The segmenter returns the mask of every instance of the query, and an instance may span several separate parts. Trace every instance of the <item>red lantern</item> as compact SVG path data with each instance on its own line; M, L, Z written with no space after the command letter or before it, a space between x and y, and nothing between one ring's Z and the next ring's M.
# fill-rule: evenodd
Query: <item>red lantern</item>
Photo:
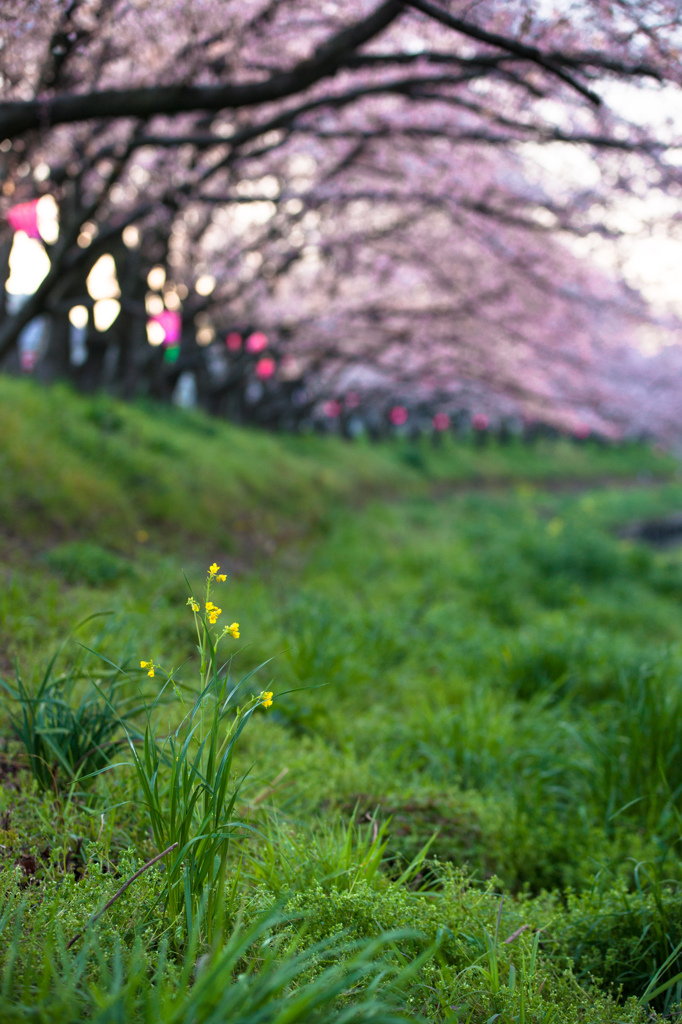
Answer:
M242 346L242 336L237 332L229 332L226 338L226 346L229 351L235 352L240 350Z

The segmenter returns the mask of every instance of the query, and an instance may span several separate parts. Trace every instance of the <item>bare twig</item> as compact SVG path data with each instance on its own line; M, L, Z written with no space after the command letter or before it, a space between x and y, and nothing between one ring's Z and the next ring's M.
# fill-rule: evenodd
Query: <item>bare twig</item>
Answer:
M108 908L112 906L137 878L139 878L143 873L177 847L178 843L176 842L150 860L133 875L124 884L104 906L103 908L94 915L86 925L83 930L74 935L67 944L66 949L70 949L74 944L85 932L91 925L95 923Z

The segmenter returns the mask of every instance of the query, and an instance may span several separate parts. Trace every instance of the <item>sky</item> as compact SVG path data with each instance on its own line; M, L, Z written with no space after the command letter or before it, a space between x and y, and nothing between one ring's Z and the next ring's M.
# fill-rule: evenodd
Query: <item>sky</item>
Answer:
M607 223L623 233L617 242L607 241L595 233L584 238L566 237L565 241L577 255L588 257L607 270L620 272L628 283L641 291L657 312L673 312L682 318L682 222L682 201L653 188L640 197L622 196L605 218ZM610 108L627 114L628 119L649 127L658 135L682 137L682 91L673 87L639 86L607 82L600 89ZM554 143L547 145L526 145L526 156L541 180L546 178L554 186L563 180L568 185L594 185L601 172L587 149L567 144ZM682 149L670 152L669 163L682 167ZM662 337L659 343L664 344L674 339Z

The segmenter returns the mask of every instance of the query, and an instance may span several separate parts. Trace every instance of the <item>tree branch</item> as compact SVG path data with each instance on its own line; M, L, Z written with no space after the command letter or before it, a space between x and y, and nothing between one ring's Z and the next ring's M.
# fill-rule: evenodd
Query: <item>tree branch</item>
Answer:
M400 0L385 0L368 17L334 35L316 50L312 57L299 63L291 70L275 74L263 82L236 85L196 86L177 84L169 86L144 87L121 90L108 90L29 101L17 101L0 105L0 138L12 137L30 130L86 120L113 117L134 117L146 119L155 115L242 108L274 101L299 93L320 80L334 75L347 55L382 32L396 19L404 8Z
M601 105L601 98L591 90L577 81L560 67L556 60L544 54L540 50L495 33L489 32L453 15L427 0L404 0L407 4L444 25L486 44L499 48L535 63L560 79L597 106Z

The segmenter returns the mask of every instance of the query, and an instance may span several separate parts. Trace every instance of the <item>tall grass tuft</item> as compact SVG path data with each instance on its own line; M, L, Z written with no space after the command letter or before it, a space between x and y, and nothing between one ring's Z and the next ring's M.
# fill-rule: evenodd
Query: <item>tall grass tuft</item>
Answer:
M78 950L68 950L61 938L22 948L22 907L14 905L0 917L0 940L10 933L1 980L3 1003L2 1020L12 1024L30 1019L46 1024L120 1024L212 1024L228 1020L246 1024L388 1024L407 1020L397 1011L395 995L411 973L388 959L390 945L400 935L387 935L370 942L349 942L335 938L302 948L301 940L285 936L281 929L287 921L272 909L247 926L236 926L224 943L208 949L202 945L199 922L196 918L182 961L175 961L167 940L152 949L138 937L128 947L117 938L112 953L103 950L94 931L87 934Z
M231 657L221 665L218 658L221 641L228 637L239 639L239 624L234 622L218 633L212 628L223 611L211 600L214 585L227 579L214 562L208 571L202 609L191 587L187 603L194 617L200 666L198 690L193 691L189 707L173 670L167 672L152 660L140 661L148 676L165 675L165 682L155 700L145 708L146 724L140 751L129 733L129 744L142 798L159 854L166 855L165 913L174 926L176 939L180 944L193 933L200 907L206 902L202 915L206 941L213 942L222 934L226 903L227 855L231 843L252 827L234 811L241 783L234 783L232 770L235 746L255 710L273 705L271 690L243 698L244 686L257 669L233 686L230 671ZM183 712L181 720L162 741L157 738L156 710L170 688L175 692Z
M125 696L123 671L113 666L102 674L109 677L108 683L94 693L91 688L77 700L76 690L88 675L76 664L62 674L55 673L55 666L66 644L66 640L53 655L35 692L26 687L17 666L14 684L0 677L0 686L17 707L9 716L16 735L26 755L28 767L41 790L60 796L66 789L90 785L97 774L108 767L114 752L121 742L121 726L127 729L129 737L136 735L132 722L142 709L138 697ZM93 615L79 623L76 630L98 616ZM99 699L103 691L106 700Z

